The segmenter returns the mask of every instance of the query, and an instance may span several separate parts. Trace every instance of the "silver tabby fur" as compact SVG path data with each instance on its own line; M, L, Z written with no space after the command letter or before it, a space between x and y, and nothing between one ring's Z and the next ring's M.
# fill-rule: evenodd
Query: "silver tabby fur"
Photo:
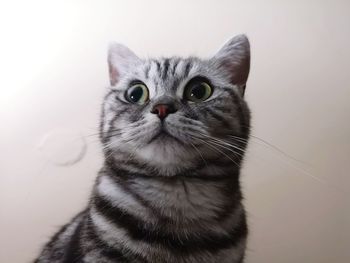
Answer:
M247 228L239 181L239 173L244 152L249 135L250 114L243 97L249 70L250 57L249 42L243 34L230 39L211 59L187 58L140 59L126 47L118 44L111 45L109 52L109 64L111 84L103 103L100 130L100 135L105 155L105 163L98 176L87 208L61 229L44 248L36 262L40 263L77 262L106 262L197 263L230 263L243 262L247 237ZM209 81L214 90L210 98L200 103L190 103L183 98L184 89L189 81L198 76L203 77ZM143 105L129 103L124 96L131 82L136 80L144 82L149 90L150 101ZM178 110L161 121L151 110L153 106L160 103L165 104L171 103Z

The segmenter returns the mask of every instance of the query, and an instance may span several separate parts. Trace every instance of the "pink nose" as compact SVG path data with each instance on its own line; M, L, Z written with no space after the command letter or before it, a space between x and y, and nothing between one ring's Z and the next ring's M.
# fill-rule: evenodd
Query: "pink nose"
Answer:
M163 120L169 114L176 112L176 110L172 105L166 104L157 104L159 105L155 105L150 113L157 114L160 119Z

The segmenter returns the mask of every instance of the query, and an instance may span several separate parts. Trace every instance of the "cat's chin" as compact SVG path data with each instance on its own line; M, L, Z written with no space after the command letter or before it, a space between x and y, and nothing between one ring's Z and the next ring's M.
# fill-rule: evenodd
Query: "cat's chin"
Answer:
M136 154L138 158L147 163L151 165L166 175L170 175L175 174L192 167L194 162L193 161L194 156L192 155L190 151L175 138L165 134L160 134L150 143L142 147L138 150Z

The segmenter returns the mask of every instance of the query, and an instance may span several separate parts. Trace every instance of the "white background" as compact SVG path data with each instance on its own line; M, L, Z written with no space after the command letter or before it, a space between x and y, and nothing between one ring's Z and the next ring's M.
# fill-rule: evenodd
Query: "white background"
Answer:
M0 262L9 263L30 262L39 252L40 248L59 227L86 205L89 192L102 161L98 138L90 135L96 133L101 101L108 82L106 51L109 42L115 40L127 45L141 56L197 55L207 57L211 55L230 37L239 33L246 33L251 41L252 55L252 67L246 93L246 98L252 110L253 135L265 140L283 150L288 156L255 138L251 141L242 175L242 179L249 219L250 236L246 262L275 263L339 263L350 262L350 178L350 89L349 85L350 53L350 5L348 1L147 1L9 1L0 3L0 222ZM85 137L88 145L87 152L83 159L74 165L59 166L50 161L74 157L80 132ZM57 134L57 142L42 143L46 135Z

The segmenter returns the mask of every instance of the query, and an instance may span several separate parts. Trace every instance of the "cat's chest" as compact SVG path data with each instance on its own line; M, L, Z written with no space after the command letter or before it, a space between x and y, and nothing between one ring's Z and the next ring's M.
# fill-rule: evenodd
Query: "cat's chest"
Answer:
M152 262L189 262L193 263L200 262L239 262L232 260L243 251L244 240L237 236L236 227L241 225L243 209L238 199L236 204L229 202L224 182L202 182L198 180L157 180L150 178L138 178L134 180L122 181L114 180L109 176L102 176L98 182L95 194L95 201L90 211L90 217L102 240L112 247L122 244L126 246L137 254L141 254ZM207 250L212 252L208 253L200 253Z

